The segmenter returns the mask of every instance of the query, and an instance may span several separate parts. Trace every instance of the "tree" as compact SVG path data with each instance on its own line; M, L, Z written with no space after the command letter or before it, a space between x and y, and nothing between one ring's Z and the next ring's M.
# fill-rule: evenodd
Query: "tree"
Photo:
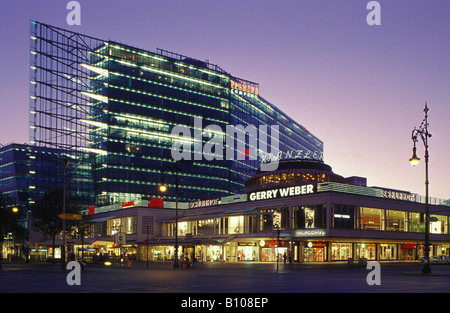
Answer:
M1 268L1 263L3 256L3 241L5 237L6 237L8 233L12 233L18 238L22 238L25 231L20 222L20 218L17 214L13 213L12 208L14 203L12 199L6 195L0 192L0 270Z
M54 257L56 236L62 232L63 228L63 220L57 216L63 212L63 188L56 188L46 192L42 198L38 201L37 201L33 207L33 219L32 228L37 231L52 238L52 246L53 250L52 259L54 262ZM66 213L77 213L81 209L76 204L76 203L66 196ZM74 222L66 220L66 233L70 233L75 225Z

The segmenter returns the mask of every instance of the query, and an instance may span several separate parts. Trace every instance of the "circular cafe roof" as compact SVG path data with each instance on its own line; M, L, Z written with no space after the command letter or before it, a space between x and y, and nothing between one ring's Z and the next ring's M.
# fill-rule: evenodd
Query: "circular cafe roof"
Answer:
M280 187L298 185L307 183L328 182L338 182L343 183L345 182L345 178L334 173L333 172L331 167L322 161L310 160L281 160L276 171L264 172L258 171L256 175L246 180L244 183L247 192L251 192L257 190L275 187Z

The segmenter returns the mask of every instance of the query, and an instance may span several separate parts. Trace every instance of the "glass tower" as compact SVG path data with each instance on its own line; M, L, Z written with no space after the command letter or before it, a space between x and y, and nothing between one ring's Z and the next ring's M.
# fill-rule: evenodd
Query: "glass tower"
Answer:
M158 187L163 179L170 191L164 198L172 201L175 197L175 173L178 178L178 196L180 201L208 199L244 192L244 180L255 174L262 162L272 159L297 158L323 159L323 143L300 125L259 95L259 84L232 76L216 65L160 49L152 52L112 41L106 41L75 33L42 23L31 22L31 140L37 146L50 146L72 152L71 157L77 159L92 175L97 205L160 197ZM240 138L244 145L233 145L233 158L226 157L225 146L221 145L210 146L211 142L226 142L226 131L228 125L256 126L277 126L279 130L279 150L275 155L263 154L251 139L249 134ZM181 143L195 153L200 146L201 156L175 162L172 151L175 143ZM173 132L174 128L180 125L188 126L189 132L187 137ZM248 157L251 151L258 151L256 159ZM267 145L271 139L269 131L264 140ZM176 162L179 171L172 171ZM261 138L261 131L256 134Z

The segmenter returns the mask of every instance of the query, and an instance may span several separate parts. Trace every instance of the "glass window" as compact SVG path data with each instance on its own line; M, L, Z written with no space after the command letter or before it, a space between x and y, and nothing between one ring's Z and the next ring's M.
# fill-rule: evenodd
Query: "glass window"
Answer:
M391 210L387 210L386 213L386 230L389 231L406 231L406 216L407 216L406 212L400 211Z
M362 230L384 230L384 210L380 209L373 208L361 207L361 219L360 226Z
M380 252L379 259L382 260L396 260L397 258L397 245L395 244L380 244L379 246L380 248Z
M112 219L107 221L107 235L114 235L117 233L122 232L128 234L135 234L136 232L136 218L134 215L133 217L129 217Z
M333 204L333 228L347 228L354 229L355 212L356 207L354 206L338 204Z
M421 224L420 213L416 213L410 212L409 215L409 231L412 232L417 232L424 233L425 231L424 225L423 221Z
M364 258L368 260L375 260L376 258L376 244L374 243L357 243L356 250L356 257L357 259L362 258Z
M218 226L218 220L216 219L209 219L205 220L199 220L198 223L198 230L197 234L200 235L212 235L216 234L216 229Z
M274 209L260 210L261 215L260 220L260 231L274 230L276 227L280 227L280 229L286 229L288 224L288 208L281 208L277 210Z
M434 222L430 222L430 233L439 234L447 234L448 229L447 216L439 215L431 215L429 216L435 220Z
M327 206L323 205L314 205L312 206L294 207L293 212L293 225L294 229L320 228L326 227L326 213L325 211Z
M228 234L242 234L244 230L244 216L234 216L228 218Z
M331 246L331 260L347 260L352 257L353 253L352 248L352 244L350 243L332 243Z

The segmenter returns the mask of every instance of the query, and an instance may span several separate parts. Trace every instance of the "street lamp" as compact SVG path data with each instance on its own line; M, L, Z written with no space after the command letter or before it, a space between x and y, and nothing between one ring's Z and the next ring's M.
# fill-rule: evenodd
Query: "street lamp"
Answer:
M426 191L425 214L425 256L423 272L425 274L431 273L431 270L429 262L430 246L429 238L430 232L429 225L430 221L429 210L429 189L428 191L429 183L428 174L429 154L428 149L429 147L428 142L428 138L432 137L428 130L428 107L426 102L424 110L425 114L425 117L421 124L419 128L414 127L411 137L414 143L413 152L413 156L409 160L411 165L415 166L419 163L419 159L416 154L416 144L419 135L423 142L425 149L425 187Z
M174 268L179 268L178 253L178 189L179 185L178 180L178 174L180 170L177 163L173 166L165 166L161 171L162 177L162 181L160 187L159 185L159 190L164 193L168 189L164 182L164 177L165 169L167 169L171 171L175 176L175 182L176 188L175 187L176 204L176 208L175 229L175 253Z

